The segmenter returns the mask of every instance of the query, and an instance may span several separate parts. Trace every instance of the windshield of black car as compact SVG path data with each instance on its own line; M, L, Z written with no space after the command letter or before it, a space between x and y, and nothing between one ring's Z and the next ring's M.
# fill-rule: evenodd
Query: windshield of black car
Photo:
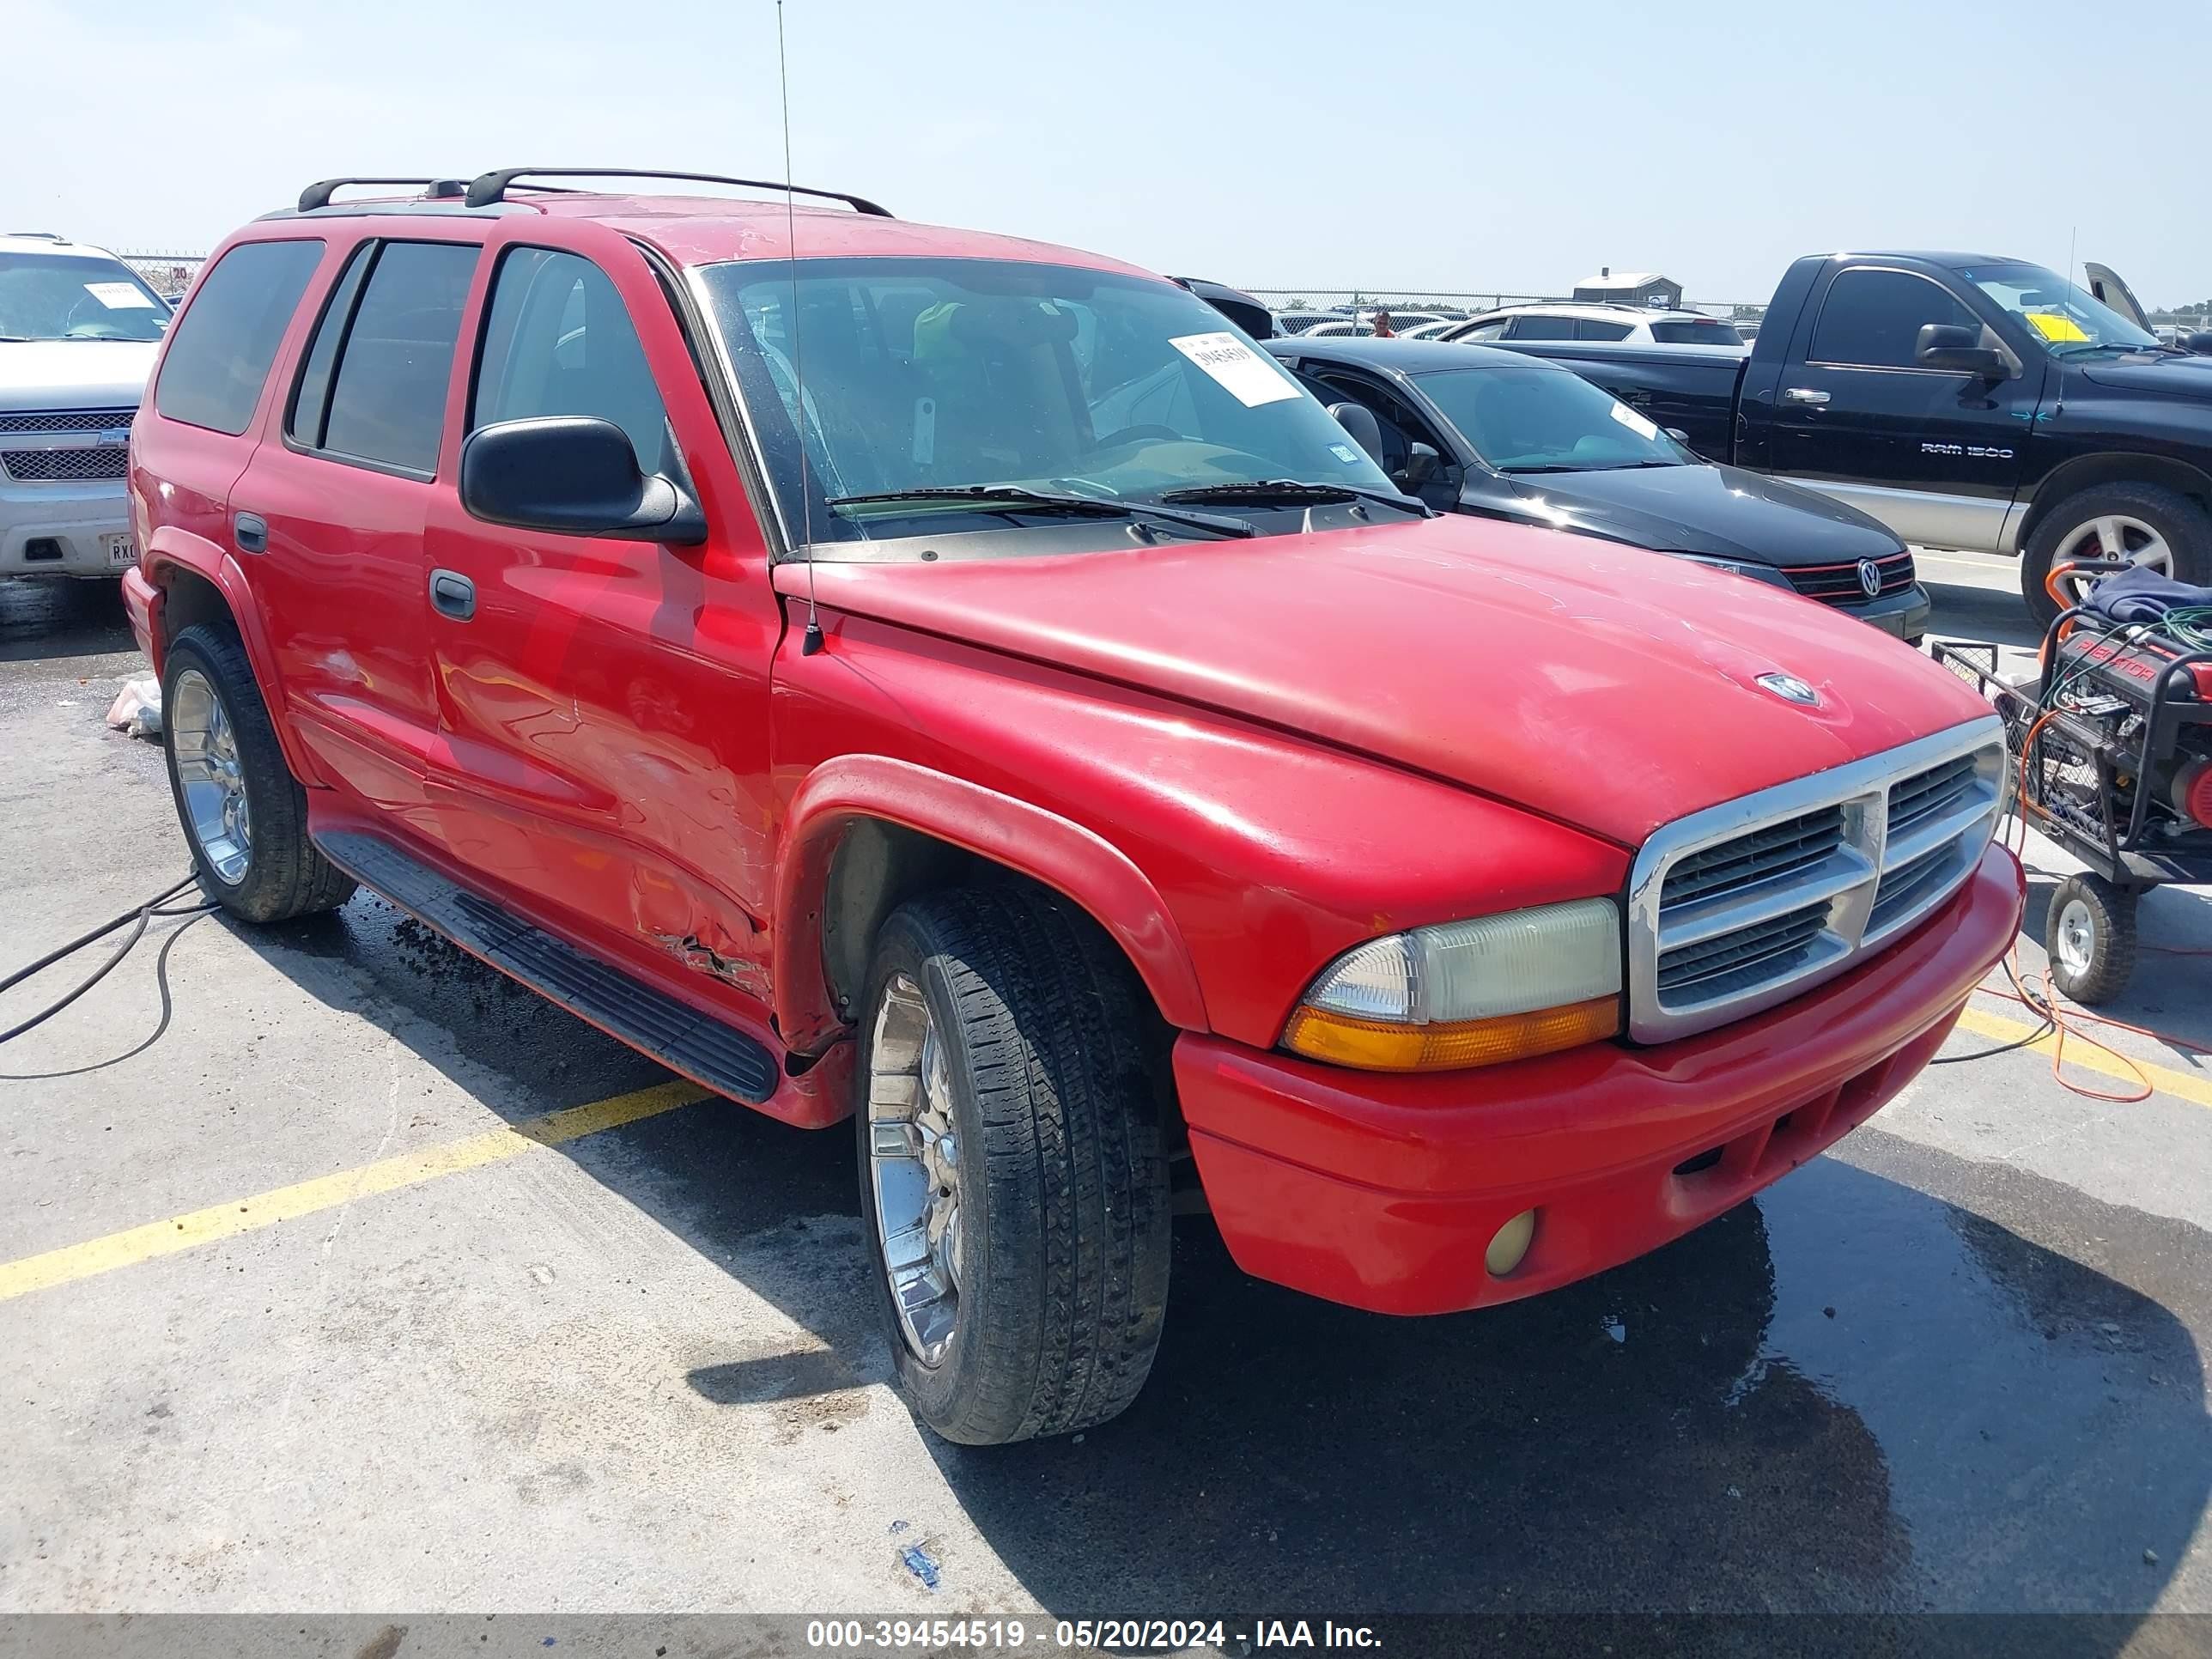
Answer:
M817 543L912 535L916 517L978 514L977 504L939 500L828 505L838 498L950 488L1006 485L1142 504L1179 489L1285 479L1395 493L1376 464L1290 375L1200 300L1164 281L1049 264L961 258L829 258L713 264L701 273L788 530Z
M1419 389L1442 411L1485 462L1499 471L1603 470L1635 466L1693 464L1696 459L1665 434L1657 424L1571 371L1531 365L1525 368L1455 368L1416 375Z
M111 258L59 254L0 252L0 339L16 341L92 340L151 342L160 340L169 319L169 308L126 266Z
M2087 289L2043 267L2024 264L1967 269L1960 272L1988 297L2013 315L2058 355L2096 348L2155 349L2160 343L2155 337L2095 299Z

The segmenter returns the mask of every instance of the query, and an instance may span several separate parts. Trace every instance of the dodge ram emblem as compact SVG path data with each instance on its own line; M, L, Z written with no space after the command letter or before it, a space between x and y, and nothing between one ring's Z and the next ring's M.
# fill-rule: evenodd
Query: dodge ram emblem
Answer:
M1818 695L1812 686L1800 678L1786 673L1774 672L1757 676L1757 683L1779 697L1802 706L1813 706L1818 702Z
M1857 579L1864 594L1870 599L1877 596L1881 590L1882 580L1881 568L1875 560L1869 558L1858 561L1856 567Z

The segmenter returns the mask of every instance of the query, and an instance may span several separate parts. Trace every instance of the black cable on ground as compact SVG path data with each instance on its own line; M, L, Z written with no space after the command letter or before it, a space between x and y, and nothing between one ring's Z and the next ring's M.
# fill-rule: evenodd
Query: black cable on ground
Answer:
M2001 964L2021 1000L2039 1015L2041 1023L2027 1035L1996 1046L1962 1054L1935 1058L1929 1062L1930 1067L1979 1060L2023 1048L2057 1031L2058 1026L2047 1001L2029 992L2013 971L2009 953Z
M173 1011L172 992L168 979L168 956L179 939L198 920L221 907L211 901L203 904L154 911L160 916L184 916L187 919L165 939L155 959L155 979L161 1002L161 1013L156 1025L150 1034L131 1049L101 1060L50 1073L23 1074L0 1073L7 1080L47 1080L79 1076L119 1064L144 1052L160 1040L171 1024Z
M61 1012L106 977L143 939L151 919L157 915L187 915L213 908L212 904L163 908L167 902L196 883L196 875L190 874L126 912L69 942L0 980L0 994L127 926L132 931L97 969L56 1001L0 1033L0 1045L13 1040ZM165 984L164 1027L167 1023Z

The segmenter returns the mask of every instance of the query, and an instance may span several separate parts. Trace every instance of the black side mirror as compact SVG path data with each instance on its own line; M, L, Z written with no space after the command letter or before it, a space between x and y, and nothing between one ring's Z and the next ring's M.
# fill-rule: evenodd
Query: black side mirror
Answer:
M2212 330L2185 331L2179 336L2177 343L2185 350L2196 355L2212 355Z
M1425 443L1415 442L1411 445L1403 472L1396 481L1407 489L1417 489L1433 481L1441 468L1441 456L1434 447Z
M1919 328L1916 343L1916 362L1921 368L1976 375L1990 382L2008 379L2013 369L2002 351L1983 343L1983 331L1978 327L1929 324Z
M1382 447L1382 437L1379 422L1372 411L1362 404L1346 401L1328 404L1328 411L1370 459L1379 459Z
M463 507L479 520L517 528L581 536L623 538L693 545L707 539L703 511L678 484L664 476L641 474L629 438L612 421L586 416L545 416L495 423L471 433L462 449L459 487Z

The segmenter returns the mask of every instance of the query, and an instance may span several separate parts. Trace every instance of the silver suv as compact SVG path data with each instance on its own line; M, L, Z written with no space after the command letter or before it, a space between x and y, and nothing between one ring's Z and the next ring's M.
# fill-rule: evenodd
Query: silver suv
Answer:
M32 575L111 576L137 562L125 491L129 430L172 311L155 292L114 255L48 233L0 234L0 578Z

